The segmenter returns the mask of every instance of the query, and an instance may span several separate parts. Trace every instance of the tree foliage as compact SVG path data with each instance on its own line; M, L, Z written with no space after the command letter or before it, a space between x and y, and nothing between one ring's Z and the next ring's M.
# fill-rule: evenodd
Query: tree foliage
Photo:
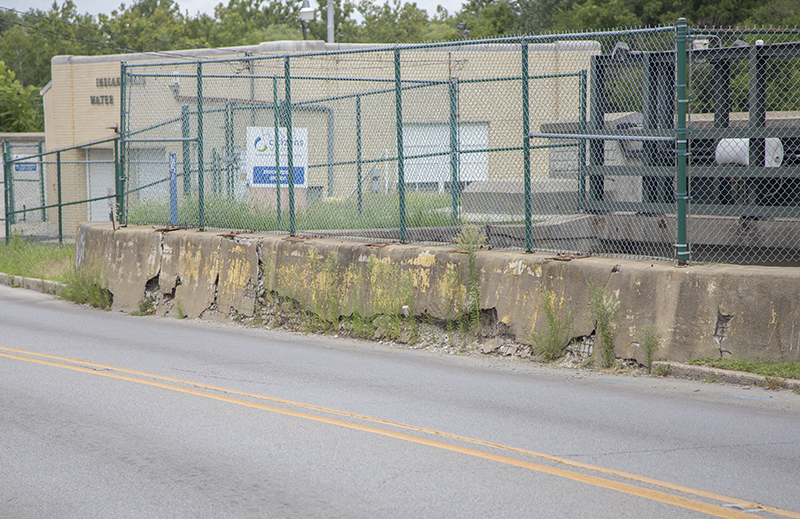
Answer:
M56 0L47 11L32 9L25 12L0 7L0 58L4 63L4 85L18 84L25 92L45 86L50 79L50 58L60 55L90 55L251 45L266 41L302 39L299 18L300 0L229 0L216 6L213 16L182 11L177 0L135 0L129 4L122 3L108 15L80 14L72 0ZM469 39L507 35L567 30L586 30L669 24L685 16L693 25L722 26L745 24L794 26L800 23L800 10L794 0L465 0L458 12L450 13L440 6L435 13L429 14L415 3L398 0L333 0L335 41L349 43L401 43L458 40L466 35L457 24L466 23ZM327 4L321 0L315 19L307 24L308 38L327 40ZM38 98L32 105L42 105Z
M34 132L43 131L43 121L41 103L41 98L36 87L32 86L24 86L17 80L13 71L7 68L4 62L0 61L0 131L7 132Z

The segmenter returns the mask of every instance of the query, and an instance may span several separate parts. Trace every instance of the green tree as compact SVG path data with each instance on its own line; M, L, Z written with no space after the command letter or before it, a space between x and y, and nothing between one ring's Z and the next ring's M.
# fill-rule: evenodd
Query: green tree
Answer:
M512 34L518 34L522 28L519 24L518 6L514 2L507 0L471 0L462 6L462 10L456 15L456 22L466 22L470 39L478 39L495 37Z
M17 80L13 71L7 68L4 62L0 61L0 131L7 132L34 132L43 131L43 122L41 100L37 88L33 86L24 86Z
M203 47L207 42L202 38L195 39L189 36L185 24L188 15L181 14L178 4L173 0L141 0L125 8L123 3L118 10L113 10L110 15L101 14L98 16L100 28L97 40L105 44L106 49L101 53L120 52L145 52L175 50L182 48Z
M374 4L372 0L362 0L358 8L364 18L359 38L362 42L377 43L397 43L420 42L425 40L427 26L429 22L427 12L419 8L415 2L403 3L399 0L386 1L383 5Z
M215 10L215 19L216 25L209 41L210 46L215 47L238 45L253 45L265 41L272 41L278 39L289 39L294 40L302 38L299 22L300 2L281 2L277 0L229 0L227 5L219 4Z
M549 31L553 28L554 22L554 15L560 12L570 10L576 0L518 0L519 17L519 21L521 32L537 34Z
M362 28L353 17L357 10L357 6L349 0L333 0L334 24L334 40L337 42L356 42L360 41L360 33ZM327 41L327 0L319 0L320 7L317 12L315 19L308 23L309 39L314 39Z

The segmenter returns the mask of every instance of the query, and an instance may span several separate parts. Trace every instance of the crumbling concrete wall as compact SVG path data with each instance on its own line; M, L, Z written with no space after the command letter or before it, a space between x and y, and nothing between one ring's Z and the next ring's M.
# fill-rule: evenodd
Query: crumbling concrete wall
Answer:
M365 316L403 312L449 320L465 312L471 274L479 280L481 309L496 317L499 328L524 343L547 326L541 309L542 295L554 295L557 311L571 319L574 336L590 336L596 327L587 310L593 286L600 288L620 302L613 323L616 356L644 360L638 341L645 326L656 326L663 338L656 357L677 361L698 357L729 357L755 360L800 361L800 269L791 267L749 267L714 265L681 268L665 263L594 258L570 258L488 250L477 251L474 273L469 271L467 256L451 247L362 243L256 234L238 234L128 227L115 230L106 223L80 226L76 247L77 268L97 274L113 294L113 310L132 312L146 295L156 295L158 314L226 320L235 315L252 316L260 295L267 292L294 299L310 311L331 320L357 312Z

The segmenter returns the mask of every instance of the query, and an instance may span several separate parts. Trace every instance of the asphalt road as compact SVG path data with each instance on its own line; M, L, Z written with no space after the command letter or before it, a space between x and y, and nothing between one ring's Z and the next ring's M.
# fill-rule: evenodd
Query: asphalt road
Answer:
M79 307L38 293L0 286L0 518L435 517L589 517L593 518L800 517L800 394L670 379L546 368L527 361L436 354L413 349L202 322L131 316Z

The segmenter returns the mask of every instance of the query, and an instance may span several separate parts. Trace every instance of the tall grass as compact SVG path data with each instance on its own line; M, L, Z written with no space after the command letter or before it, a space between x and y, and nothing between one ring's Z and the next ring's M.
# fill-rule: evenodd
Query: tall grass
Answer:
M75 252L74 245L44 245L25 239L21 234L12 234L7 244L0 238L0 272L16 276L51 280L65 283L74 269L74 262Z
M80 304L86 304L99 309L107 310L111 308L112 300L112 295L108 289L100 282L98 276L82 271L77 270L73 267L66 280L64 288L58 294L61 299L68 300Z
M297 229L304 230L391 228L400 226L400 212L397 194L386 195L370 193L364 196L360 213L355 199L324 198L310 203L306 208L296 210L295 219ZM212 194L204 197L204 224L208 228L255 230L289 230L288 196L283 198L280 224L276 208ZM450 209L451 199L448 194L421 192L411 192L406 194L406 224L410 227L432 227L454 224ZM127 224L135 225L170 225L169 204L165 201L143 201L129 204ZM190 228L199 226L199 199L195 196L182 198L178 203L177 225Z

